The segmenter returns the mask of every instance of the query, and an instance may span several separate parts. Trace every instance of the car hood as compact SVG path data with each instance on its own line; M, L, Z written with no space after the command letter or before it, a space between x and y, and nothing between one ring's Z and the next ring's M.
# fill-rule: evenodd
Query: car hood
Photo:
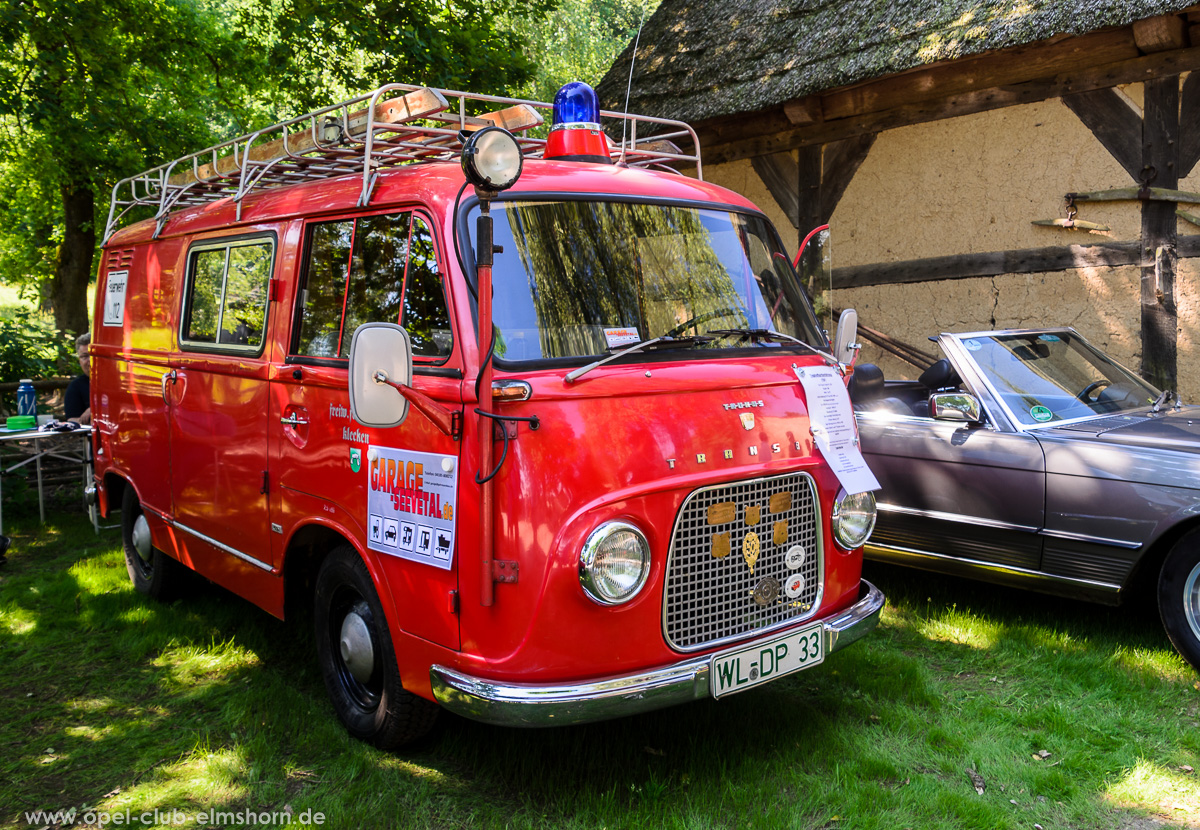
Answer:
M1047 431L1063 436L1069 434L1078 439L1082 433L1103 444L1153 448L1193 453L1200 453L1200 407L1191 406L1176 410L1167 410L1155 414L1148 411L1100 418L1059 427Z

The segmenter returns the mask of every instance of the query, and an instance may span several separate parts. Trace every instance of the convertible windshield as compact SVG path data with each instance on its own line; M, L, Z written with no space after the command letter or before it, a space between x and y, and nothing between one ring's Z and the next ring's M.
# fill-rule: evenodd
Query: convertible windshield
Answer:
M760 217L713 209L658 204L581 200L496 202L493 207L495 245L493 318L497 331L496 357L514 361L597 356L654 338L685 338L712 333L712 339L683 341L696 351L745 347L797 349L794 339L821 350L829 348L772 226ZM477 205L466 224L474 235Z
M975 362L1013 416L1023 425L1036 425L1122 412L1148 406L1157 399L1159 391L1097 350L1072 331L964 335L956 337Z

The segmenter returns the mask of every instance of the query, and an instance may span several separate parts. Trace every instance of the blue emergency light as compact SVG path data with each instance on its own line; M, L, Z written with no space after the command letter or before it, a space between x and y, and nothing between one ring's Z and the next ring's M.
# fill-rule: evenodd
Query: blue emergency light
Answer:
M547 159L612 163L607 139L600 127L598 98L593 88L584 82L574 81L566 84L556 93L553 103L553 119L544 154Z

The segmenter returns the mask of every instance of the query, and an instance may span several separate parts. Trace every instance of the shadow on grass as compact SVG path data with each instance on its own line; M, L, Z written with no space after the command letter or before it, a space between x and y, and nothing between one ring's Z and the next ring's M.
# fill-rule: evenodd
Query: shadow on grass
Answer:
M858 826L1032 826L1032 820L1099 827L1109 782L1147 757L1162 765L1188 763L1200 745L1153 722L1164 710L1196 718L1194 691L1159 666L1179 668L1156 621L1138 614L872 564L867 575L889 595L890 606L881 629L814 668L750 692L602 724L541 730L504 730L446 715L432 737L399 753L385 754L348 737L327 703L308 628L279 622L223 590L198 580L188 598L163 606L133 592L114 536L95 538L86 522L66 522L38 533L18 530L14 558L0 574L0 699L7 717L0 724L0 822L24 828L24 811L100 804L111 810L187 809L320 810L334 827L609 826L838 826L833 817L856 817ZM992 784L984 796L977 795L963 771L978 768ZM1030 757L1044 747L1056 756L1045 764ZM1134 651L1155 655L1146 661L1129 658Z

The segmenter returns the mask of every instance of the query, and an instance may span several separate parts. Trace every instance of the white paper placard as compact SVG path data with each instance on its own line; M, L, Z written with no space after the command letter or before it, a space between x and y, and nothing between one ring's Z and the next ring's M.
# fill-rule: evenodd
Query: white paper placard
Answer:
M129 271L112 271L107 274L105 294L103 321L103 326L122 326L124 321L124 313Z
M814 442L847 492L853 494L881 489L881 485L870 470L857 444L857 432L852 408L844 380L834 367L827 366L797 368L793 369L805 392Z

